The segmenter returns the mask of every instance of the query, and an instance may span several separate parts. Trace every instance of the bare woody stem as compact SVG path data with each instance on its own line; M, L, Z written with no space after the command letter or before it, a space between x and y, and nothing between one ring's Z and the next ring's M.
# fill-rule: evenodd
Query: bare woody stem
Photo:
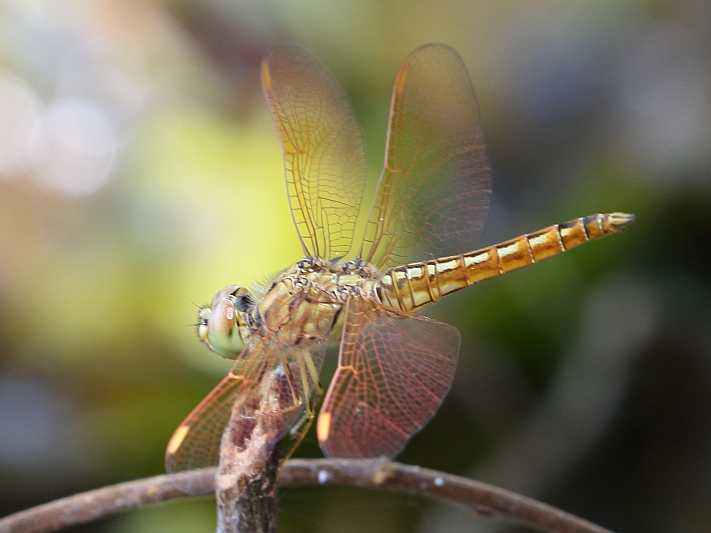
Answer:
M220 464L215 479L215 493L217 505L217 533L275 533L278 518L276 493L277 487L277 473L279 461L274 449L279 436L272 441L268 435L255 431L254 437L247 444L246 448L229 457L228 451L232 446L225 445L230 433L229 428L223 439Z
M403 492L462 505L479 514L487 516L497 516L526 525L540 531L567 533L610 533L606 529L535 500L480 482L419 467L377 460L353 460L325 459L321 460L290 460L283 464L278 473L278 485L283 488L323 485L337 485ZM215 469L211 468L136 480L90 491L47 503L0 519L0 533L18 532L27 533L54 531L66 527L89 522L110 515L151 504L187 496L210 495L214 490Z
M217 533L275 533L278 519L276 490L277 486L277 480L278 458L267 450L259 464L263 470L251 472L246 471L235 479L235 483L220 489L216 488L215 492L217 503Z
M280 405L280 399L291 396L284 393L286 383L281 373L266 372L259 384L261 394L254 396L255 400L235 403L228 423L221 440L219 463L215 480L215 492L217 507L217 533L275 533L278 519L277 502L277 473L280 462L280 456L277 446L287 427L285 417L289 406Z

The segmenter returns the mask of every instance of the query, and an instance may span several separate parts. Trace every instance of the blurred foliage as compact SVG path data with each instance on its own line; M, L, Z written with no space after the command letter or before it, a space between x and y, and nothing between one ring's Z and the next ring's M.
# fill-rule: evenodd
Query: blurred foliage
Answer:
M462 53L478 92L495 178L495 196L484 241L493 242L579 215L618 210L636 212L639 222L625 234L450 297L433 312L461 329L464 343L457 382L439 414L402 454L402 460L474 477L535 496L620 531L700 531L709 529L711 341L708 331L711 264L706 253L711 206L711 86L709 4L702 1L405 2L154 1L84 0L56 3L45 0L4 0L0 5L0 373L0 515L76 491L161 472L164 445L175 426L229 367L198 345L191 327L196 307L226 283L260 283L300 257L283 190L280 150L257 84L259 59L271 45L294 41L315 53L344 85L364 130L371 171L370 197L382 160L390 84L402 58L420 43L443 40ZM521 531L409 496L314 488L283 493L282 531ZM170 503L100 522L76 531L209 531L215 519L210 499ZM319 456L314 436L309 436L298 455Z

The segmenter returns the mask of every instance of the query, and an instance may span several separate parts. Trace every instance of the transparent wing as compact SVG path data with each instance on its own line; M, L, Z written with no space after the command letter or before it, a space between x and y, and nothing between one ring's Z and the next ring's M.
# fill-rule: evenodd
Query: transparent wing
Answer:
M292 215L305 255L327 259L347 255L351 248L366 176L366 164L361 134L341 87L317 61L305 51L296 47L275 48L262 63L261 76L263 90L272 112L283 147L287 192Z
M454 374L460 345L460 336L455 327L419 316L406 317L388 314L366 301L353 300L348 303L338 365L319 416L317 426L320 445L326 456L350 457L394 456L404 447L408 440L428 422L437 410L450 388Z
M457 52L442 44L430 44L417 49L408 56L395 78L391 104L385 162L374 204L369 218L360 256L382 269L425 257L454 255L475 248L487 213L491 191L491 175L480 128L477 100L465 66Z
M172 472L214 465L218 463L222 435L233 411L237 412L246 435L253 427L257 416L279 416L284 427L288 428L300 418L307 403L317 386L317 374L322 364L326 343L313 344L309 350L299 347L287 348L279 344L266 341L259 343L250 353L243 355L230 372L193 410L177 428L168 443L165 456L166 470ZM280 384L278 388L280 397L275 398L270 409L264 409L259 385L267 372L275 372ZM308 370L311 363L314 371Z

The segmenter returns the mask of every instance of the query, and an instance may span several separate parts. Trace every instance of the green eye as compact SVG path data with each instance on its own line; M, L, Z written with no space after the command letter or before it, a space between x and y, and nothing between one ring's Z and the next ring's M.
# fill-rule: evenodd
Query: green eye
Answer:
M199 313L198 334L200 340L209 346L211 350L223 357L230 359L235 359L243 349L244 345L240 335L237 320L237 312L235 308L234 298L227 296L213 303L213 308L202 308Z

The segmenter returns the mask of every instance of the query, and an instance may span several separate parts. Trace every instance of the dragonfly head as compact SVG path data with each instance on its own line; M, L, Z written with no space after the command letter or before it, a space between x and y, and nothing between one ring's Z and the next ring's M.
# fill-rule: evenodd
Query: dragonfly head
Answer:
M246 288L230 285L217 293L213 299L210 306L201 306L198 312L198 321L196 326L198 338L214 352L223 357L230 359L236 359L244 347L244 336L249 334L250 328L249 326L256 311L256 301Z

